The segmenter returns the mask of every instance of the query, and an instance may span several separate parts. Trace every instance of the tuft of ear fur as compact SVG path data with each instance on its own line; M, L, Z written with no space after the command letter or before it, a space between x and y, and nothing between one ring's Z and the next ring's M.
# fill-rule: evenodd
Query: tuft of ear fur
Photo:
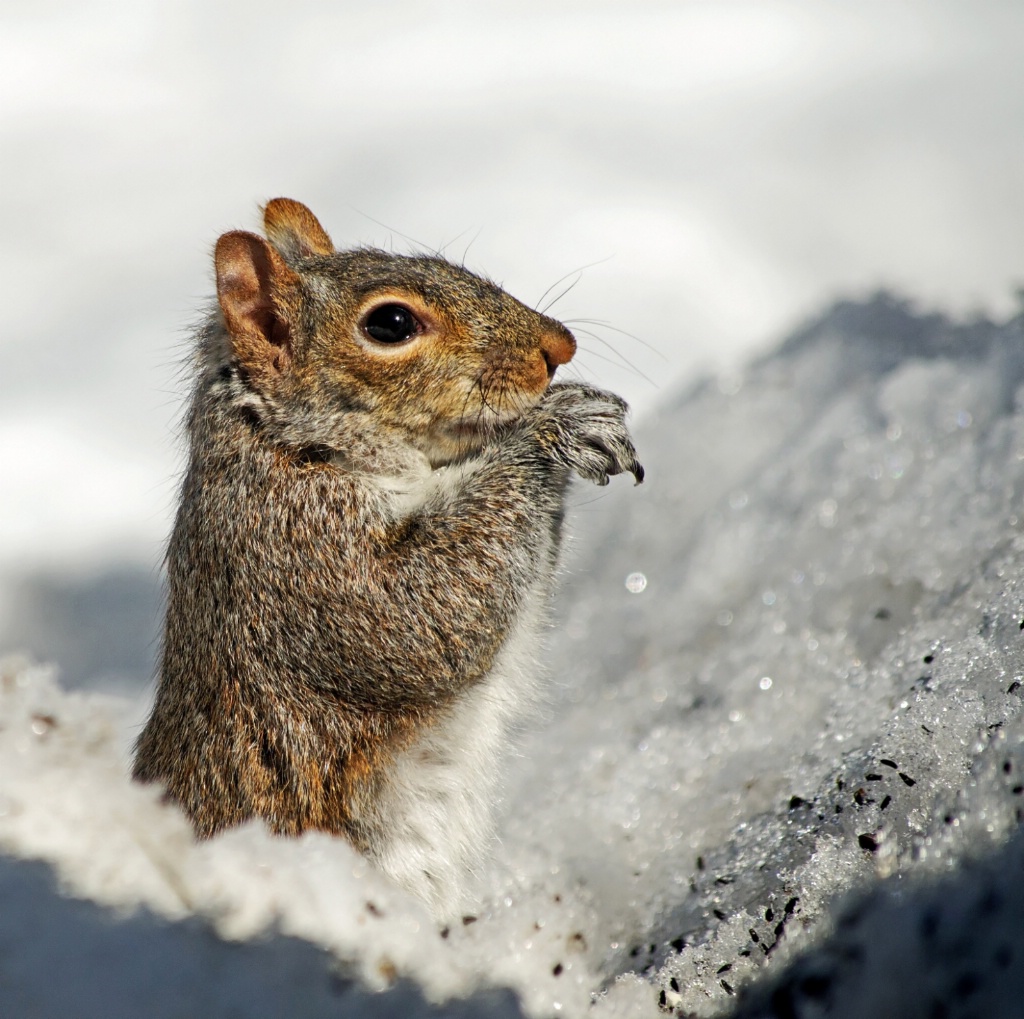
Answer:
M266 379L282 374L289 366L291 354L291 337L288 322L279 303L281 295L298 282L298 277L287 266L278 252L262 238L244 231L232 231L221 236L217 242L214 256L218 299L234 352L241 366L254 379Z
M334 246L329 236L311 211L302 203L286 198L275 198L267 203L264 209L264 226L268 239L286 259L295 260L317 255L327 255L334 252Z

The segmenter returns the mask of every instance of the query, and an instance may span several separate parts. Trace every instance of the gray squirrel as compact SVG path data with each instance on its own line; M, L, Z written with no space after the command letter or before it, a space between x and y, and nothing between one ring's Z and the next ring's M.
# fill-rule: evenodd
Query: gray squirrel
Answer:
M214 256L218 306L198 335L188 428L189 460L167 557L167 604L155 705L135 747L134 778L162 784L203 838L256 817L281 835L320 830L342 835L441 918L457 914L469 872L487 851L499 763L511 726L533 702L539 645L558 555L570 474L601 484L624 470L643 480L620 398L580 383L551 384L556 369L574 357L576 342L566 326L519 303L495 284L437 256L399 256L372 248L339 252L305 205L278 197L263 209L266 238L236 230L219 237Z

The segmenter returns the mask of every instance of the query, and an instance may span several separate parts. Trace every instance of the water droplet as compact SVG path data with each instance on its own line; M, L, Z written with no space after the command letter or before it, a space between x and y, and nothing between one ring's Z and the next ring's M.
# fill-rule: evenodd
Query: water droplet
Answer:
M633 572L628 575L625 581L625 586L627 590L634 594L638 594L644 591L648 582L646 576L641 572Z
M772 678L768 676L763 676L760 680L758 685L761 690L765 691L769 690L773 686L773 682Z

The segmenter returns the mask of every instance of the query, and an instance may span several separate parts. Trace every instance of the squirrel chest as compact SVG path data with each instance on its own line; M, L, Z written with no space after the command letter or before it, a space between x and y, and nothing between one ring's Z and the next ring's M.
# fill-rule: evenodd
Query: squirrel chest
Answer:
M600 484L623 470L643 479L617 397L580 384L551 384L556 368L571 359L576 344L566 327L516 302L497 286L439 258L360 250L338 253L308 208L277 198L265 207L266 239L238 231L221 236L215 251L218 307L198 336L188 429L189 461L167 557L168 596L156 701L136 747L135 778L162 783L203 837L257 816L282 835L317 829L341 834L443 917L458 910L468 871L487 852L498 763L512 726L532 700L540 635L558 553L566 489L571 473Z

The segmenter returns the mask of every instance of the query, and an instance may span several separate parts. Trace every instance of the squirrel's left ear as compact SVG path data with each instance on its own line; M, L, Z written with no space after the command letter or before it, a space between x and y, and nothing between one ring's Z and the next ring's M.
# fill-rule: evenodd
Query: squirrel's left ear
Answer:
M288 294L298 285L298 277L285 263L280 254L262 238L244 231L234 231L223 235L217 241L214 255L218 299L233 350L241 366L255 379L263 380L285 373L291 361L291 334L285 306Z
M264 209L264 226L268 239L287 260L294 260L319 255L333 254L334 248L331 239L311 211L302 203L286 198L275 198L267 203Z

